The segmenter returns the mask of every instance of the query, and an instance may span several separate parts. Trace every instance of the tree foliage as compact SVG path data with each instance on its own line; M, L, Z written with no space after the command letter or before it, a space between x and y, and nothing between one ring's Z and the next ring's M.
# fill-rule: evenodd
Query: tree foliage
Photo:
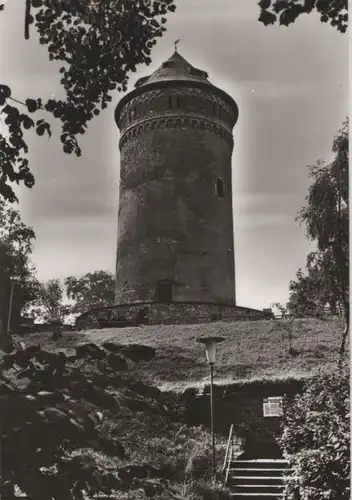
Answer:
M8 317L12 288L12 305L10 329L15 328L20 324L21 313L23 313L32 301L34 296L34 289L35 269L30 259L35 234L32 228L28 227L23 221L18 211L13 209L9 204L0 199L0 330L6 331L8 321Z
M8 128L8 133L0 136L0 195L13 203L17 198L11 184L23 182L28 187L34 186L34 178L30 170L27 156L28 146L25 137L25 130L34 129L38 135L51 134L49 120L51 116L61 121L62 129L60 137L64 152L81 156L81 151L77 137L85 132L91 119L105 109L110 101L114 90L126 91L129 72L135 71L138 64L151 64L151 50L165 31L166 13L175 11L174 0L65 0L27 0L23 2L25 18L25 38L28 39L31 25L37 30L40 44L47 46L49 60L60 61L61 84L65 92L65 100L57 100L52 98L45 102L39 97L26 98L23 102L14 98L10 87L4 84L0 84L0 112L5 115L5 124ZM6 5L0 0L0 10L6 11Z
M165 398L160 391L128 376L128 360L131 356L136 362L135 352L110 342L104 348L94 344L82 344L77 346L74 355L68 356L63 352L49 352L36 345L26 346L22 343L9 346L6 353L2 353L0 376L2 419L1 446L3 461L1 476L1 498L12 498L16 487L32 498L40 500L82 500L95 494L116 495L119 491L119 498L162 498L177 498L171 494L165 495L169 489L166 471L159 470L154 464L138 463L139 449L145 436L139 436L145 422L153 436L156 426L164 430L167 423L172 424L172 413L165 404ZM145 358L139 351L139 359L151 359L149 350ZM135 497L133 491L146 493ZM133 453L132 462L128 462L130 453Z
M65 279L65 283L67 296L75 302L72 308L72 313L77 314L82 314L93 308L113 305L114 301L115 279L114 275L102 270L86 274L79 278L71 276Z
M286 481L284 500L295 500L299 498L313 500L348 500L350 495L350 390L349 375L347 371L343 373L321 374L308 382L303 393L296 396L293 402L286 406L284 414L284 425L281 444L290 461L291 471Z
M62 323L67 315L71 312L71 307L64 303L64 289L59 279L51 279L45 283L35 282L35 299L33 303L33 308L31 311L31 315L51 323L57 322L58 323Z
M322 317L328 311L333 315L344 315L344 306L340 299L338 276L333 257L330 252L313 252L308 255L305 272L299 269L296 274L296 280L290 282L289 289L290 293L287 307L289 311L299 317L305 317L309 316L316 317Z
M91 442L96 442L102 450L105 442L99 439L99 423L102 416L93 411L91 406L80 399L82 395L86 400L87 385L78 374L74 375L69 369L66 356L63 352L51 353L44 351L38 346L32 346L21 350L16 350L4 356L2 367L1 397L2 401L2 451L4 459L2 474L2 492L5 498L13 495L15 486L19 487L21 491L40 499L83 499L82 491L99 491L102 487L102 479L97 468L88 456L72 456L72 451ZM121 454L123 447L116 442L114 453ZM76 391L79 384L83 390L81 395ZM94 394L94 385L89 391Z
M258 3L260 10L259 21L263 23L265 26L277 23L281 25L288 26L293 23L303 14L308 14L312 12L317 12L320 17L321 22L328 23L342 33L347 32L348 22L348 0L260 0Z
M315 165L308 167L310 176L313 181L309 189L306 206L302 209L297 218L300 223L305 225L308 238L316 243L317 251L308 254L305 272L300 269L297 273L296 280L290 282L290 293L288 307L290 312L298 316L304 316L309 312L318 315L328 306L333 313L342 311L346 326L341 342L340 355L344 353L346 339L349 331L349 208L348 169L349 163L348 140L348 124L347 119L334 138L332 147L333 157L330 162L318 161Z

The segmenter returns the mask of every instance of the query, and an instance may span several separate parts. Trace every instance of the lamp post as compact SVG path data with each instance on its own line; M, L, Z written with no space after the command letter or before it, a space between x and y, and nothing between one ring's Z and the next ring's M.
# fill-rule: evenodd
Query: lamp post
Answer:
M221 337L204 337L199 339L196 341L205 345L206 358L210 367L210 402L211 422L212 444L212 460L213 478L217 477L216 476L216 470L215 447L214 419L214 401L213 378L214 366L215 362L216 350L216 344L226 340Z

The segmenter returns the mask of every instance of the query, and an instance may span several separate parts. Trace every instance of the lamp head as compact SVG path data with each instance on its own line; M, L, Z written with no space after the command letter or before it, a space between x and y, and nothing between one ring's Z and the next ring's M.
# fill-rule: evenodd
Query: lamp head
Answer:
M205 345L206 357L209 364L211 365L215 364L216 348L216 344L221 342L225 340L224 338L220 337L204 337L199 339L196 341Z

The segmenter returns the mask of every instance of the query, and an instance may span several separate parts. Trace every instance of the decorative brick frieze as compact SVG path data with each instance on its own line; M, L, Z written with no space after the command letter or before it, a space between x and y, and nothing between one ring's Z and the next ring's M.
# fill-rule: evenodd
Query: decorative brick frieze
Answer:
M164 115L153 118L148 118L142 119L132 125L126 129L119 142L120 149L122 149L125 143L129 141L132 137L136 137L141 134L153 130L163 128L171 128L175 129L180 128L186 128L202 130L207 130L223 138L233 147L233 137L231 132L227 128L212 120L192 115L184 116L181 117L177 115L172 116L168 115L162 116Z
M120 113L119 126L123 135L127 129L148 118L155 117L156 114L175 113L179 116L186 114L199 113L205 117L221 124L225 128L231 132L236 117L234 112L226 101L219 98L216 94L198 89L189 88L173 89L172 88L163 91L159 90L148 91L137 96L126 102ZM177 103L180 107L176 108Z

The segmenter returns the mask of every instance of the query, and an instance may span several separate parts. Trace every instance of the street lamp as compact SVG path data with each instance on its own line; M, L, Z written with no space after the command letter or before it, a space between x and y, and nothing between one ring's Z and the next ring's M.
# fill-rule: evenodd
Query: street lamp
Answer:
M221 337L204 337L199 339L196 341L205 345L206 356L208 363L210 367L210 399L211 421L212 445L212 460L213 476L215 479L216 473L215 447L214 419L214 401L213 378L213 373L215 361L216 351L216 344L226 340Z

